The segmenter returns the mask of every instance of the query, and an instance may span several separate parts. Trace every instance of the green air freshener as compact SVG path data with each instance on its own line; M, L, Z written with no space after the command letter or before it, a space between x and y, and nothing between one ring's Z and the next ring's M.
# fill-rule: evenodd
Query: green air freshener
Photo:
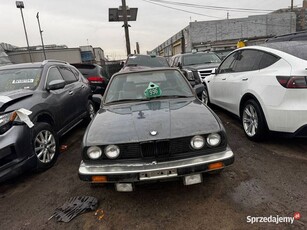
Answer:
M144 94L146 97L147 98L152 98L161 96L162 92L160 88L157 84L150 82L147 89L145 90Z

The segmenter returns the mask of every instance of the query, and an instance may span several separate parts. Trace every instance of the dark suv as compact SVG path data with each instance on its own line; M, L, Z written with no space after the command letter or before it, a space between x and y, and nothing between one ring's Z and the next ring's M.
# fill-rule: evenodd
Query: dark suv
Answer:
M173 67L178 67L183 70L184 74L186 72L191 72L195 75L198 75L202 80L203 81L206 76L210 75L213 69L218 67L221 62L221 60L218 55L213 52L194 52L192 53L178 54L172 57L170 64Z
M0 182L20 173L26 169L33 168L39 170L43 170L52 166L55 162L59 153L59 143L58 139L85 118L89 119L94 117L95 113L94 107L91 98L91 91L88 82L76 68L65 62L51 60L47 60L43 62L12 65L5 66L0 68Z
M123 66L122 70L136 70L140 68L138 67L148 67L152 68L161 67L169 67L169 64L166 58L161 56L150 55L132 54L133 55L129 55L126 61Z
M83 75L89 81L91 89L94 94L101 94L103 95L109 80L107 77L108 76L105 70L100 66L96 64L88 64L77 63L73 64L70 64L76 67Z

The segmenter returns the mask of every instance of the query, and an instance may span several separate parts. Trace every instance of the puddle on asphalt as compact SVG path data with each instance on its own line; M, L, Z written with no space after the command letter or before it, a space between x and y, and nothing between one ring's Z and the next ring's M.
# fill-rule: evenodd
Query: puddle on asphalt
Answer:
M245 208L249 208L254 207L260 205L258 204L266 203L271 200L271 196L265 189L261 187L261 185L259 181L255 179L251 179L251 180L241 182L234 190L231 196L234 202Z

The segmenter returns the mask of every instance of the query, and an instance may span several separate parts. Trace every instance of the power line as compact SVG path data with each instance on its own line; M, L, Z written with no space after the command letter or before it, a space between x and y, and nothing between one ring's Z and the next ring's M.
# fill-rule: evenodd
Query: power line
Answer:
M275 10L261 9L257 9L243 8L225 7L215 6L209 5L205 5L186 3L173 1L161 0L149 0L147 1L156 2L173 5L178 5L188 7L199 8L215 10L229 11L244 12L271 12Z
M142 0L142 1L156 5L157 5L167 8L180 11L184 12L198 15L207 17L219 19L223 19L224 18L214 16L208 15L203 14L190 11L177 8L168 6L161 4L153 2L150 0Z

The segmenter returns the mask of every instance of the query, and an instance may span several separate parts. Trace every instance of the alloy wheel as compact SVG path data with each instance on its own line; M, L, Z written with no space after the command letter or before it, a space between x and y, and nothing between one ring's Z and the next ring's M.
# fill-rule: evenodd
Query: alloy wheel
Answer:
M250 104L249 104L244 108L243 115L243 126L244 130L248 136L252 137L256 135L258 127L258 117L255 107Z
M34 140L34 143L35 153L39 161L43 163L47 163L51 162L54 157L56 153L56 143L54 135L49 131L47 130L41 130L37 135Z
M95 109L93 104L91 102L88 106L88 110L89 116L91 120L94 118L96 113L95 114Z

